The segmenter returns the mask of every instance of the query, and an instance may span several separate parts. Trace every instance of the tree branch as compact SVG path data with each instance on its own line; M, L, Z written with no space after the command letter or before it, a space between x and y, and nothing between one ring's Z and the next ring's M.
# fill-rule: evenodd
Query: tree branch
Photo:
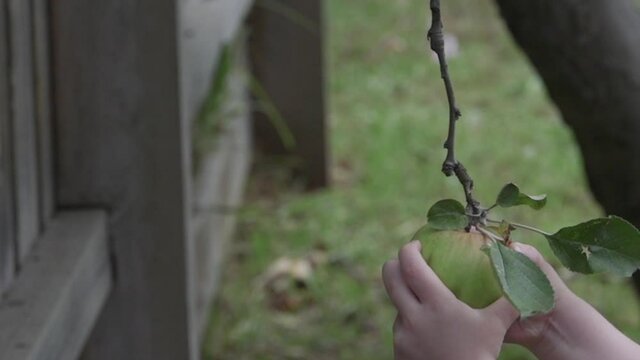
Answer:
M473 214L480 214L479 202L474 199L472 194L473 186L473 182L466 169L455 157L455 138L456 122L462 114L456 104L453 86L448 72L448 68L445 55L445 45L439 0L431 0L430 5L432 16L432 23L428 33L428 37L431 49L437 54L440 66L441 76L444 82L449 106L449 124L448 135L443 147L447 150L446 158L442 166L443 173L447 176L455 174L458 179L464 188L467 205L468 210Z

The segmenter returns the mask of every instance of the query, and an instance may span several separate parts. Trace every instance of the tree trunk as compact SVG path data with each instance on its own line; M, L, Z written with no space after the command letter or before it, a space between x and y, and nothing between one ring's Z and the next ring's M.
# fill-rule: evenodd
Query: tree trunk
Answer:
M621 216L640 227L640 16L637 8L631 0L496 0L503 16L514 38L526 54L544 81L550 96L559 109L565 121L573 130L583 155L590 187L594 195L607 213ZM640 292L640 272L635 272L634 279L636 287Z

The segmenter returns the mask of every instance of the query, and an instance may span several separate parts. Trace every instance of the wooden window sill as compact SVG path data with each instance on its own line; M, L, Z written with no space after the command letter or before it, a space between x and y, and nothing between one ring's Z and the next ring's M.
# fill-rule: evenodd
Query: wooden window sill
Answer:
M106 231L107 217L103 211L62 211L54 216L43 235L38 240L24 262L19 272L0 303L0 358L16 360L57 359L77 359L111 290L112 280Z

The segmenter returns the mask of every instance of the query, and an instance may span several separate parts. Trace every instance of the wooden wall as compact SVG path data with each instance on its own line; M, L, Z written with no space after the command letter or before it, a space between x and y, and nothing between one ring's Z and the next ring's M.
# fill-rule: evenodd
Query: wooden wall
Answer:
M192 303L189 264L192 251L188 224L189 214L190 172L189 125L180 115L180 97L176 2L172 0L123 0L107 1L61 0L52 2L57 146L57 191L59 204L66 207L81 207L96 204L109 210L109 231L115 268L115 285L84 352L83 359L195 359L196 355L191 313Z
M237 213L241 205L252 156L250 116L247 83L248 70L246 64L245 44L235 44L232 68L227 78L226 103L221 112L227 114L211 148L203 157L194 178L192 226L194 237L196 254L194 264L197 284L196 297L196 317L203 335L212 309L210 304L218 289L227 246L234 233Z
M19 0L0 0L0 11L0 261L0 292L6 289L20 264L28 254L53 213L53 198L51 168L50 115L49 66L47 12L44 0L23 1Z
M9 46L6 33L8 20L5 12L6 8L5 0L0 0L0 266L0 292L4 292L13 277L15 265L14 256L15 252L14 233L13 195L12 162L11 128L10 123L11 109L9 59Z
M52 174L53 156L51 122L50 56L49 47L50 39L48 2L44 0L0 0L0 294L0 358L16 360L65 359L78 357L111 288L112 276L107 246L105 213L99 209L76 211L69 211L55 207Z
M9 57L11 71L10 78L12 102L11 108L13 148L14 153L15 199L17 249L18 259L23 259L28 253L39 232L40 218L38 201L40 194L38 183L38 165L36 139L37 139L34 88L34 75L31 70L34 65L34 59L31 39L33 34L32 30L31 5L30 1L8 0L10 31L8 38L12 45Z
M79 358L90 360L199 359L201 337L219 283L226 243L233 232L252 158L252 99L248 90L255 74L269 92L296 137L298 151L313 186L326 184L326 162L320 0L294 1L286 4L310 17L319 31L301 32L276 14L258 11L255 42L250 46L239 36L254 0L0 0L0 293L0 358L25 359ZM233 67L227 82L227 105L234 106L233 116L219 129L214 146L201 155L201 167L193 167L193 133L202 105L210 94L222 48L235 41ZM291 52L302 53L295 66L287 66ZM247 53L260 48L264 59L258 61Z
M190 265L194 280L193 298L195 302L192 314L194 318L193 324L203 336L208 321L212 300L215 295L224 262L225 248L235 229L236 209L240 206L251 160L250 119L247 85L249 74L246 58L246 48L242 34L243 25L253 0L222 0L211 2L188 0L181 2L180 51L182 61L180 69L182 117L188 122L196 121L203 103L212 89L223 48L230 48L231 70L225 81L225 105L218 111L228 113L225 123L215 136L214 145L202 157L200 166L193 171L191 227L194 253Z
M4 359L18 360L77 359L81 352L111 287L112 279L106 240L106 215L101 210L61 211L49 222L47 229L24 260L20 272L2 300L0 308L0 356Z
M192 123L207 93L220 46L232 36L244 17L250 1L152 0L89 2L81 0L60 0L53 3L53 43L56 105L57 187L58 203L65 207L101 206L109 210L109 229L116 276L114 289L83 354L83 359L196 359L199 353L199 337L211 290L201 291L198 283L211 278L208 274L198 276L198 266L212 268L205 262L217 260L206 256L199 263L196 253L204 244L196 244L196 235L205 227L212 232L220 232L212 219L197 218L193 209L194 183L191 160L191 135ZM228 172L230 162L246 163L239 169L244 173L229 180L241 182L247 171L247 151L240 159L233 148L249 146L245 138L241 143L231 138L231 150L220 175ZM199 229L193 227L195 223L206 224Z

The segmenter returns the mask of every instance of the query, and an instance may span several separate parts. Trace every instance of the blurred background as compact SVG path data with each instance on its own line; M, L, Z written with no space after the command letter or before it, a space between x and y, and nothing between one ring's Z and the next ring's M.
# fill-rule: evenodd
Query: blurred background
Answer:
M426 35L431 19L428 0L118 0L99 2L76 0L0 0L0 337L0 359L162 360L292 359L392 359L392 324L396 314L383 288L381 269L426 221L426 210L440 198L465 199L459 181L441 174L449 111L438 62L428 47ZM525 193L549 195L545 210L519 208L493 210L497 216L552 232L605 214L617 214L640 226L639 142L640 51L636 36L640 31L637 3L630 0L591 1L577 0L441 0L449 69L463 116L457 126L456 153L475 181L475 195L485 205L490 205L504 184L515 181ZM600 275L583 276L558 268L569 286L633 339L640 342L640 304L633 280ZM543 238L516 231L514 239L535 245L553 265L560 265ZM525 349L505 345L500 359L534 359Z
M456 178L447 178L439 171L446 152L442 147L448 127L448 106L437 63L425 42L430 18L427 1L406 0L326 1L327 30L329 144L331 151L331 188L310 193L281 166L258 164L249 183L246 204L239 213L238 235L231 245L222 287L205 346L208 359L272 358L295 359L392 359L391 325L395 316L379 278L382 262L396 256L397 251L426 220L426 209L440 198L464 199L462 190ZM547 95L544 83L514 42L493 1L473 1L442 1L450 70L463 116L458 123L457 155L473 176L479 200L488 205L504 184L513 181L531 193L548 193L548 206L542 210L520 209L498 210L502 216L553 231L603 214L588 188L581 155L573 135ZM640 339L640 313L636 295L628 280L597 276L582 276L563 271L562 275L574 290L633 338ZM527 234L516 234L516 240L537 245L552 263L558 264L542 238ZM509 346L503 353L502 359L530 359L526 352Z

